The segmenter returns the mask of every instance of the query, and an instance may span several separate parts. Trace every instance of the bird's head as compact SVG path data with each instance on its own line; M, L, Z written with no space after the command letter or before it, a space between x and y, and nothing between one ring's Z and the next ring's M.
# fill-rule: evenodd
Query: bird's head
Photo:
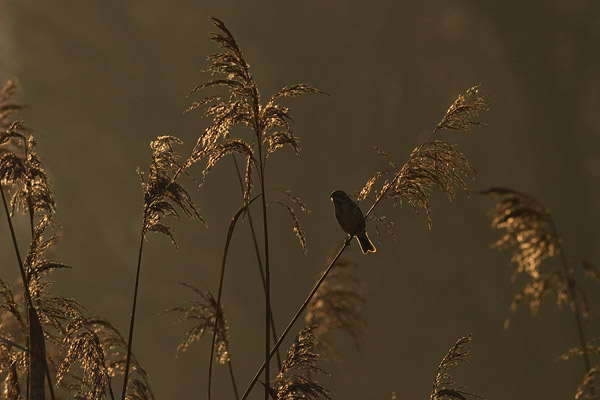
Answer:
M348 196L345 192L340 190L335 190L330 196L331 200L335 202L342 202L345 198L349 197Z

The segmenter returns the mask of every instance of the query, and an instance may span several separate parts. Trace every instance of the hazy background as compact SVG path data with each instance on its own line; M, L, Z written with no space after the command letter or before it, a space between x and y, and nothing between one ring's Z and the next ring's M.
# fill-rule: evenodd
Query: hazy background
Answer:
M480 117L489 125L466 134L449 134L480 173L471 192L491 186L510 186L536 196L552 210L571 262L583 258L600 265L599 211L600 187L600 3L596 1L373 1L369 2L275 1L129 1L73 2L0 0L0 80L16 76L21 80L20 101L30 106L21 116L37 131L38 148L53 182L62 237L54 256L75 269L56 273L55 291L83 302L91 313L105 315L126 335L139 238L142 198L136 166L146 169L150 161L149 142L158 135L173 134L185 140L180 153L187 154L206 125L199 112L181 115L193 99L184 97L194 86L208 79L205 58L217 48L209 39L209 15L222 19L237 38L265 98L285 84L307 82L331 94L290 100L303 150L299 161L287 148L273 156L268 178L272 187L289 187L311 207L313 214L301 216L308 239L309 255L303 256L284 209L274 209L271 222L274 313L280 330L300 304L330 252L345 237L334 219L328 195L336 188L357 193L374 171L385 165L370 147L383 148L400 164L426 136L458 94L478 82L483 84L492 111ZM322 380L337 399L389 399L393 390L402 398L427 399L438 362L460 336L473 332L472 362L455 371L459 383L490 399L571 398L584 373L581 359L557 363L554 358L578 344L572 313L556 311L554 294L545 299L536 319L521 309L508 332L501 328L509 305L521 282L511 283L510 255L489 249L499 233L489 229L490 198L460 196L451 204L437 192L432 200L433 230L428 232L425 215L415 215L410 207L378 209L398 223L397 243L384 236L375 255L362 256L354 245L346 255L361 265L358 272L365 285L365 313L369 328L358 349L343 336L344 363L325 365L333 378ZM203 340L176 360L174 351L187 326L173 324L177 317L162 312L195 297L179 281L215 291L227 224L241 200L231 161L225 160L211 172L205 185L198 190L188 184L210 228L191 221L176 222L178 252L162 237L151 236L144 255L134 352L151 377L152 386L158 399L205 398L209 340ZM262 349L263 296L246 225L235 234L224 295L225 312L231 326L233 363L243 388L259 366ZM18 279L6 227L0 230L1 277ZM215 398L233 398L226 369L219 368ZM595 286L588 285L595 319L600 308ZM25 217L19 222L23 233L27 229ZM600 333L598 323L588 334Z

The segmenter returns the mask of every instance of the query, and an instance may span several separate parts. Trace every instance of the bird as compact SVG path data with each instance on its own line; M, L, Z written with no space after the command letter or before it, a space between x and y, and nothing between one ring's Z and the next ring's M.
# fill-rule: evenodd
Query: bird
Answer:
M371 252L376 252L376 248L370 240L365 229L365 219L362 212L356 202L355 202L343 191L337 190L330 194L330 197L333 204L336 218L341 228L348 234L357 238L361 249L364 254Z

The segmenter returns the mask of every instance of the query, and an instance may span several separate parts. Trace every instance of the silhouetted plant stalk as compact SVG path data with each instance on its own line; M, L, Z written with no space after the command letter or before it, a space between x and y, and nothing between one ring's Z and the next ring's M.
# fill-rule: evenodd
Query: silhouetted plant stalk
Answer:
M252 214L250 208L246 208L246 215L248 219L250 232L251 232L254 248L262 284L266 295L266 288L265 275L257 238L252 218ZM271 329L273 336L273 340L276 341L278 337L276 329L275 322L271 306L269 306L269 310ZM244 194L244 184L235 154L231 154L233 159L241 189ZM279 369L281 369L282 364L280 352L278 348L277 353L277 361Z
M490 195L498 201L491 213L493 228L505 230L505 234L492 246L500 249L513 245L515 249L511 262L518 266L515 274L524 273L528 274L530 279L512 301L509 314L505 322L505 329L509 326L512 316L524 300L529 297L531 314L536 314L544 295L553 289L557 290L557 305L561 308L563 304L569 304L574 316L580 347L577 354L582 355L586 374L584 382L592 398L596 398L596 389L587 379L598 372L592 365L589 354L597 352L587 342L583 320L590 316L589 306L585 294L577 283L573 269L569 264L561 238L552 217L550 210L533 197L510 188L494 187L480 193ZM559 254L561 268L547 272L542 272L540 267L543 261ZM582 261L582 266L586 272L596 278L600 276L591 264ZM577 398L583 393L580 386Z
M269 250L268 220L266 196L265 181L265 171L264 160L262 154L262 146L258 144L259 160L259 173L262 205L263 223L264 242L265 264L265 355L266 368L265 369L265 400L269 400L270 392L270 361L269 352L271 347L270 343L270 321L271 299L270 257ZM260 143L263 135L262 127L259 122L258 107L258 103L256 100L253 105L254 111L254 130L256 134L257 143ZM258 93L256 89L254 98L258 101Z
M229 97L210 96L193 103L186 111L190 111L202 106L206 106L204 117L212 117L213 121L198 140L189 163L205 158L209 159L203 172L204 177L220 159L229 154L239 153L246 157L245 185L243 198L245 202L234 215L228 232L222 266L217 302L220 308L225 270L225 262L231 236L240 213L245 212L250 203L251 195L254 184L254 173L258 173L262 211L263 231L265 310L264 354L265 364L265 400L270 396L270 337L272 328L271 315L271 265L269 244L266 177L266 161L270 154L285 145L291 146L298 157L299 151L298 138L292 134L290 109L277 104L277 100L286 97L294 97L307 93L322 93L310 85L300 84L285 87L271 97L265 105L261 105L259 91L241 51L234 37L222 21L212 17L212 22L221 32L212 34L211 39L219 45L221 51L209 56L208 72L221 77L197 86L190 94L209 87L225 87L229 92ZM252 141L248 143L242 139L229 138L230 129L237 124L246 124L252 131ZM283 202L276 201L271 204L283 206L290 214L294 222L294 229L304 250L306 246L304 234L295 214L294 209ZM208 399L211 397L212 368L216 335L214 333L209 366ZM288 191L284 191L291 201L299 205L302 210L306 209L302 202Z
M176 244L172 228L162 223L162 219L169 216L179 217L179 213L175 207L176 205L190 219L195 218L204 223L199 209L191 199L186 190L180 185L176 181L179 176L191 163L179 164L178 158L171 145L183 143L177 138L172 136L161 136L151 143L152 153L152 161L146 181L146 175L138 169L144 192L144 199L143 214L133 295L132 307L127 345L127 349L122 396L123 400L126 396L132 353L132 348L139 284L144 241L148 232L156 232L167 236L176 247Z
M455 187L460 187L468 194L464 178L474 178L475 172L463 154L455 150L455 145L438 140L429 140L438 132L444 130L468 131L484 124L473 120L481 111L487 111L488 107L477 86L473 86L455 100L427 139L411 153L407 162L399 169L391 159L382 150L377 150L388 162L391 169L377 172L369 179L359 195L359 200L366 198L377 181L388 174L392 174L393 178L385 180L373 204L365 215L366 220L383 199L389 199L401 204L404 199L415 208L420 207L426 209L429 227L432 227L428 199L432 188L439 187L451 201L455 196ZM309 304L331 271L333 267L350 243L352 236L349 235L343 243L284 330L270 352L269 359L273 356L295 323ZM260 367L243 395L242 400L246 399L268 362L264 362Z

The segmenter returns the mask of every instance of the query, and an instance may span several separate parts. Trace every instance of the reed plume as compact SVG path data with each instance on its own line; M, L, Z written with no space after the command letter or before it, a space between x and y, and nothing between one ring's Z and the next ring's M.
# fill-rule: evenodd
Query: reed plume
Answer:
M109 376L114 377L118 374L124 374L126 366L128 351L128 343L114 326L109 321L102 317L96 316L86 318L86 323L90 328L93 333L97 336L105 356L105 363ZM155 398L150 385L150 380L148 375L132 352L130 359L130 384L127 389L126 399L131 400L152 400Z
M316 339L319 352L323 357L337 359L341 356L333 341L328 338L333 331L342 331L349 336L358 347L360 337L366 329L366 323L362 311L365 300L363 296L363 286L360 280L352 273L352 269L357 267L356 263L347 259L339 259L330 273L328 278L320 287L311 301L306 311L305 320L308 326L313 326L313 334Z
M196 219L204 223L199 209L185 188L177 182L177 178L184 172L189 164L180 164L179 157L174 150L173 144L182 144L181 139L167 135L157 137L150 145L152 152L152 161L147 174L138 169L144 196L144 200L142 222L140 232L140 242L138 250L138 259L134 286L127 347L122 394L122 400L128 396L129 369L131 363L133 338L143 249L143 245L148 233L153 232L159 233L168 237L176 248L173 228L163 222L166 217L180 217L178 209L191 219ZM134 382L134 392L144 394L143 388Z
M449 372L450 369L458 365L462 362L468 362L469 358L469 347L472 336L468 335L459 339L450 349L438 366L432 389L430 396L430 400L441 400L445 399L458 400L465 400L467 396L476 399L484 399L481 396L465 391L464 388L457 387L453 377Z
M272 392L272 396L277 400L287 400L302 399L309 400L322 398L327 399L331 399L329 391L326 389L308 373L328 375L328 373L316 365L321 357L313 351L317 343L314 333L315 327L307 326L300 332L291 346L280 370L274 381Z
M484 124L474 119L481 113L489 109L478 85L469 88L464 94L459 95L449 108L426 140L411 153L407 161L400 168L383 150L375 148L387 163L388 169L376 171L359 193L358 200L361 201L367 198L378 182L384 179L371 207L365 215L365 219L369 217L376 206L384 199L391 199L394 205L400 205L405 201L413 207L416 211L421 208L426 211L429 229L432 223L429 198L433 188L438 188L451 200L456 197L456 187L468 194L466 179L475 179L476 172L464 154L458 151L456 145L445 141L432 139L435 134L444 130L468 131ZM382 224L389 232L393 227L386 218L379 217L374 219Z
M597 368L592 366L590 355L596 352L593 346L588 345L583 320L590 317L590 307L585 294L575 277L575 270L569 262L564 250L562 238L559 234L549 209L532 196L509 188L495 187L481 192L496 199L496 205L491 211L492 227L505 232L501 238L492 245L496 248L501 249L512 246L514 250L511 262L517 266L513 278L525 272L529 279L514 297L510 307L510 312L504 323L505 329L509 326L512 317L522 303L528 301L530 312L535 315L544 296L555 289L557 295L556 302L559 309L566 305L573 311L580 347L563 358L567 358L575 354L582 354L586 375L577 396L581 396L581 388L589 389L590 398L596 398L596 389L593 383ZM597 270L589 262L582 262L581 266L586 273L596 279L600 276ZM557 256L561 257L559 267L552 269L547 266L542 270L542 263Z
M177 348L177 354L184 352L194 342L200 339L207 333L216 331L217 339L217 357L220 363L223 364L230 360L228 326L223 314L223 307L218 312L216 306L217 302L213 294L209 291L203 292L196 288L185 283L180 284L190 289L200 296L201 300L197 301L192 301L187 305L183 307L175 307L166 311L171 312L177 312L182 314L181 318L178 322L189 321L194 321L195 323L185 334L184 338Z
M493 228L505 231L504 235L493 244L493 248L504 249L514 245L515 248L511 262L517 265L517 273L527 273L533 278L540 278L540 266L543 261L556 255L561 241L555 230L550 211L534 198L526 194L507 188L496 187L482 192L495 198L497 202L491 213Z
M209 96L194 102L185 112L191 111L201 107L205 108L204 117L212 118L212 122L198 139L187 166L202 159L207 159L203 172L204 178L218 161L230 154L240 154L246 161L244 177L243 204L240 209L246 212L250 204L255 181L258 180L262 206L264 262L265 315L265 382L270 382L270 367L268 363L270 349L271 309L271 271L269 245L267 205L282 206L292 218L294 231L306 253L306 238L293 206L283 201L268 201L265 174L268 159L271 154L287 145L299 156L299 139L292 132L292 116L289 108L278 104L281 99L310 93L317 94L322 92L308 84L286 86L270 97L266 103L262 105L260 92L242 52L232 33L222 21L216 18L211 18L212 23L220 31L212 34L211 39L218 44L220 51L208 57L209 64L206 71L217 78L196 86L189 95L205 89L215 87L225 89L228 95L223 96ZM238 218L234 215L228 236L217 297L217 308L220 307L225 268L225 261L231 233L235 227ZM231 129L238 124L246 125L251 131L250 141L243 138L230 138ZM211 355L209 362L208 396L210 400L213 356ZM217 334L213 332L213 344L211 352L214 352ZM269 397L269 388L265 386L265 400ZM293 202L297 197L286 196Z
M520 291L516 294L510 307L510 312L505 322L505 329L509 326L512 316L523 302L528 301L531 313L535 315L544 296L556 289L556 302L559 308L566 304L579 309L583 318L588 315L589 306L586 296L574 279L573 272L567 261L562 244L562 240L554 224L550 210L545 207L536 199L528 195L509 188L494 187L481 192L496 199L496 204L490 213L493 228L506 232L491 246L499 250L514 247L513 255L510 261L517 266L513 278L524 272L529 278ZM543 261L553 258L561 254L562 267L557 269L541 268Z
M225 318L222 306L218 306L217 301L213 294L208 290L203 292L189 284L183 283L180 284L190 289L200 296L200 300L190 301L186 306L170 308L167 312L175 312L183 314L178 322L192 321L194 324L185 334L183 339L177 347L177 355L187 350L190 345L194 342L201 339L204 335L213 333L216 338L216 355L217 361L221 364L228 364L232 381L232 385L236 398L240 398L237 391L237 386L233 372L231 357L229 349L229 327Z

